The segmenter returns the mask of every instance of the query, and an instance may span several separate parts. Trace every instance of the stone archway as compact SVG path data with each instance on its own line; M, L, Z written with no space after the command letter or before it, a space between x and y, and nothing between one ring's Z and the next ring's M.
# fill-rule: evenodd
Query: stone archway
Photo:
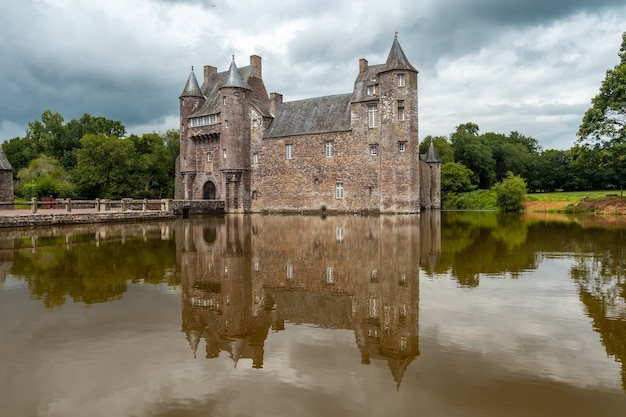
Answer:
M216 199L216 188L214 183L210 181L207 181L203 186L203 199L212 200Z

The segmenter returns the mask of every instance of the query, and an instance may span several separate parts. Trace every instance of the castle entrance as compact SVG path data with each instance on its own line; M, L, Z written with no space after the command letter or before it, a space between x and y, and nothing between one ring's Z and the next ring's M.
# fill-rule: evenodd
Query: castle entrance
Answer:
M212 200L216 198L216 188L214 183L210 181L208 181L204 184L203 189L203 199L205 199Z

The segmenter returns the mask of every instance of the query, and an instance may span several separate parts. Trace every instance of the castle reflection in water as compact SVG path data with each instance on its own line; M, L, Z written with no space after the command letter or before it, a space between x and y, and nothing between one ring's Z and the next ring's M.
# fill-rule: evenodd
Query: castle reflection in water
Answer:
M413 216L332 216L326 217L304 216L243 216L233 215L209 221L202 219L185 223L183 233L177 233L183 300L182 315L183 327L195 356L204 349L206 358L215 358L222 352L228 352L235 363L242 358L251 359L254 368L262 368L264 359L264 343L270 331L285 331L285 322L313 324L320 327L353 330L363 364L369 364L371 360L386 360L395 380L399 384L405 369L419 353L419 265L436 262L440 249L440 213L434 212Z

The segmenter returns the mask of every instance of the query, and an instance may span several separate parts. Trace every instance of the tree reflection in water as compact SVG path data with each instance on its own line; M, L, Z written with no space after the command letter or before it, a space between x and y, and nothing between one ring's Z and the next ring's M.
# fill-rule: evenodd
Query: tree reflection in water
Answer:
M444 212L407 216L226 216L129 225L100 225L29 230L4 230L0 242L0 286L8 273L27 282L32 295L51 310L70 300L90 304L121 299L132 283L167 284L182 291L182 326L194 355L203 347L205 358L213 358L226 351L235 363L242 358L250 358L254 367L263 368L265 341L270 331L284 332L286 322L311 324L325 328L353 330L363 364L376 360L385 360L397 385L411 362L419 355L419 276L451 276L462 288L478 288L483 280L496 276L520 279L526 271L535 270L545 257L560 252L576 259L570 273L581 299L608 354L623 364L626 358L625 226L599 225L594 219L551 219L491 213ZM622 364L622 385L626 393L626 372Z

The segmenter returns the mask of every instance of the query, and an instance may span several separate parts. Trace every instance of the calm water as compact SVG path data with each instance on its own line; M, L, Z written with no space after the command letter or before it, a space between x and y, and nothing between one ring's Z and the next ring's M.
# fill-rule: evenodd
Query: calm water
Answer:
M443 213L414 216L329 216L234 216L180 220L170 222L0 231L0 416L328 416L617 416L626 414L626 225L587 218L501 216L494 213Z

